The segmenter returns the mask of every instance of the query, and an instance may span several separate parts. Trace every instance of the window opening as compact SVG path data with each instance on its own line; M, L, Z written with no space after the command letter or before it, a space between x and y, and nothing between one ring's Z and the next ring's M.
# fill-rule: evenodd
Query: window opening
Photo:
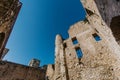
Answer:
M96 41L100 41L101 40L100 36L99 36L95 33L96 34L92 34L94 38Z
M76 51L78 58L82 58L83 54L81 49L79 47L75 49L77 50Z
M76 37L72 38L73 45L74 44L78 44L78 39L77 41Z
M94 14L92 11L86 8L85 8L88 15L90 16Z

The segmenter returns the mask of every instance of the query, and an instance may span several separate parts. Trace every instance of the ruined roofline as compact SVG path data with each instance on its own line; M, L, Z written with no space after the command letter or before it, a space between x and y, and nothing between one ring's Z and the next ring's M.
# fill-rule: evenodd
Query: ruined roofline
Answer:
M30 67L32 66L22 64L9 61L5 60L1 61L0 60L0 64L3 64L8 63L12 65L12 64L15 65L22 66L28 68L34 68L36 67ZM37 69L43 69L43 66L39 67L37 67ZM51 63L51 65L52 65L52 64Z
M89 23L88 17L93 15L100 16L99 12L95 3L94 0L80 0L80 2L81 2L84 9L86 15L85 16L84 20L79 21L70 26L70 27L68 31L69 34L69 30L71 29L75 26L73 25L76 25L76 23L80 23L82 25L88 23ZM91 5L95 7L91 7L90 8L90 4L93 4ZM70 37L70 36L69 35L69 37Z
M46 68L45 67L37 68L31 67L24 65L16 63L4 61L0 61L0 71L2 75L1 77L0 75L0 80L25 80L23 79L28 80L45 80L46 70Z
M69 37L63 41L65 43L67 40L73 38L74 36L70 36L69 32L70 33L70 30L72 30L74 28L74 26L78 25L79 26L78 24L81 24L81 27L82 27L82 25L89 23L89 21L88 18L89 16L96 15L96 16L99 16L99 13L97 9L96 10L91 10L91 7L88 7L88 4L87 3L89 2L90 3L91 2L92 4L94 0L90 0L90 2L89 1L87 3L85 2L86 0L80 0L81 3L82 3L85 12L85 18L82 20L79 21L70 26L68 30ZM98 7L96 5L94 1L94 6ZM87 5L86 5L87 4Z

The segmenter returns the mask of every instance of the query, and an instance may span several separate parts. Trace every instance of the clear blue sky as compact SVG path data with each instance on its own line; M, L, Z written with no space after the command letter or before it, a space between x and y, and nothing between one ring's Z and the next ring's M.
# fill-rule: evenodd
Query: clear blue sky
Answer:
M14 27L11 35L8 42L6 47L10 49L9 53L5 56L4 60L12 61L13 62L22 64L27 65L32 58L36 58L40 60L41 60L41 66L45 64L52 64L54 63L54 59L55 49L54 51L55 45L55 38L56 34L61 34L65 39L68 38L68 32L69 26L73 24L78 21L83 20L85 16L85 13L79 0L20 0L23 4L23 5L20 12Z

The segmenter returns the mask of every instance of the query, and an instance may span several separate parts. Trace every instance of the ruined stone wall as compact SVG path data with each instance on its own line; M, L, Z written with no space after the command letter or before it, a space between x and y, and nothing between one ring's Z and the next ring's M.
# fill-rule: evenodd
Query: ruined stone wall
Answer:
M51 64L49 64L47 65L46 74L46 78L49 80L55 80L54 77L54 76L58 74L55 74L55 69L54 68L55 66Z
M45 70L44 69L31 67L26 66L14 63L5 61L0 61L0 80L45 80Z
M65 52L66 58L67 69L69 77L70 80L80 80L78 79L85 80L116 80L120 78L120 76L119 78L120 73L116 73L116 71L120 69L120 68L116 70L117 69L115 68L120 66L118 65L120 63L117 59L119 55L116 55L113 51L114 48L111 48L111 47L108 42L109 42L105 37L96 27L102 27L102 26L97 24L101 23L99 18L96 19L99 19L98 21L95 20L97 25L95 25L93 25L93 19L89 20L92 16L92 15L87 17L88 21L89 22L82 21L84 22L79 22L72 26L71 27L69 30L70 38L64 41L64 45L66 42L67 47ZM76 49L79 48L80 48L83 54L83 56L82 58L78 58L77 52ZM97 34L100 38L100 40L98 42L95 38L94 34ZM75 36L78 43L74 45L72 39L75 38ZM114 64L117 62L118 64ZM93 17L95 18L95 16Z
M120 8L119 10L120 6L120 0L95 0L95 2L99 11L102 18L109 27L111 22L111 21L113 17L120 16Z
M9 37L11 32L13 28L13 26L17 17L17 16L22 4L18 1L20 0L0 0L0 59L3 53L4 48L5 50L5 46Z
M85 5L87 9L91 10L92 12L97 14L101 16L103 20L107 25L107 26L111 28L113 34L116 39L116 40L120 45L120 30L119 32L120 28L119 25L120 27L120 8L119 10L120 6L120 1L118 0L90 0L89 2L85 0L80 0L84 3L82 4ZM96 7L98 8L95 8Z
M87 15L85 20L76 23L71 26L68 32L69 34L69 38L65 40L64 41L60 35L56 35L56 39L55 46L56 44L55 53L55 65L49 65L48 64L46 76L45 73L45 69L29 67L9 62L4 61L0 61L0 80L42 80L46 79L51 80L120 80L120 46L118 45L119 41L119 32L120 18L119 20L120 11L119 6L120 8L120 4L119 0L81 0L82 3L86 11ZM21 3L17 0L4 0L0 1L0 56L1 58L6 43L8 39L19 11L21 6ZM83 53L78 54L77 50L79 50ZM116 41L117 39L118 43ZM76 41L76 43L73 42Z
M86 14L86 19L83 21L78 22L71 26L68 32L69 34L69 38L65 40L62 40L62 37L59 35L56 36L56 40L55 57L56 57L55 62L55 70L51 67L48 68L52 70L52 75L48 74L47 77L48 75L49 80L120 80L120 47L116 41L110 28L108 25L108 23L101 17L101 13L99 12L98 5L101 5L95 1L101 2L99 1L104 2L104 0L97 0L96 1L92 0L81 0L84 7L86 11L87 15ZM110 4L112 2L116 8L119 9L119 5L116 5L114 4L118 4L115 2L117 1L113 2L114 0L110 0ZM77 50L79 49L82 52L81 56L77 54ZM106 4L105 2L104 6L108 6L107 2ZM112 14L113 13L115 12L111 10ZM113 15L114 16L119 15L117 14L115 15ZM75 44L74 41L77 41ZM54 74L54 77L50 77L53 76ZM105 0L105 1L109 1L107 0ZM113 16L111 15L109 15L109 16ZM96 38L97 36L97 40Z
M99 1L101 0L95 0L95 2L99 11L102 18L111 29L113 33L113 34L115 37L118 43L120 44L120 30L119 32L120 28L120 8L119 10L120 6L120 0L105 0Z

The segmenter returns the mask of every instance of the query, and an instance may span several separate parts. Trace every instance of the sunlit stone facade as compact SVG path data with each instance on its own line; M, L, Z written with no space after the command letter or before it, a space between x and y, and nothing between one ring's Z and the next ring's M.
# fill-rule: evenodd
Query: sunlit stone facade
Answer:
M71 25L68 31L69 37L68 39L63 39L61 35L58 34L56 37L55 46L55 64L51 65L51 64L47 65L47 69L46 67L38 67L38 63L34 62L34 60L31 64L35 63L33 64L37 65L37 67L33 66L27 66L9 62L5 61L0 61L0 80L120 80L120 28L120 0L81 0L81 1L86 12L86 16L85 20L74 23L76 24ZM21 6L21 3L17 0L4 0L0 1L0 57L2 57L3 58L7 51L3 51L5 50L5 45L12 29L12 28Z

